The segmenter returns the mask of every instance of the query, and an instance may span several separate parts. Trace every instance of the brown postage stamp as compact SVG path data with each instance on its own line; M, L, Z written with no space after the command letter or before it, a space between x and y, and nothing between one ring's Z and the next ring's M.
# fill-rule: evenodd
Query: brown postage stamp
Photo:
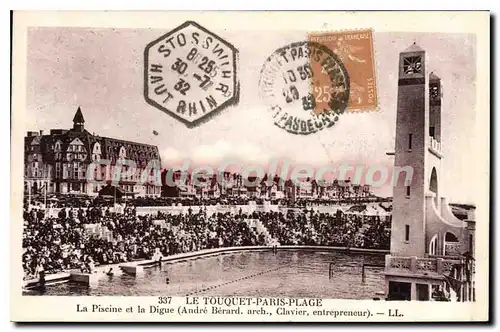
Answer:
M378 106L373 41L373 31L370 29L358 30L318 32L311 33L308 38L310 42L322 44L332 51L340 60L347 70L350 80L350 90L349 101L347 111L372 110L376 110ZM321 99L321 94L324 94L322 87L315 85L319 82L313 81L312 91L317 99Z

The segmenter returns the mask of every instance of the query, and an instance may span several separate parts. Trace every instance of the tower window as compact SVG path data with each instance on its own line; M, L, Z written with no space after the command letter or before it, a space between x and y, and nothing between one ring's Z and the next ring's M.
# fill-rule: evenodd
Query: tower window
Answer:
M410 186L406 186L406 196L408 196L409 197L411 193L411 189Z
M408 149L411 150L412 148L412 138L413 134L410 133L409 135L408 142Z
M438 85L433 85L435 84L431 85L429 90L430 94L430 98L433 100L438 100L440 98L440 94Z
M405 225L405 241L409 241L410 226L409 225Z
M404 59L403 70L406 75L411 75L417 73L421 73L422 69L422 60L420 56L413 56L405 58Z
M431 137L435 138L435 126L430 126L429 129L429 134Z

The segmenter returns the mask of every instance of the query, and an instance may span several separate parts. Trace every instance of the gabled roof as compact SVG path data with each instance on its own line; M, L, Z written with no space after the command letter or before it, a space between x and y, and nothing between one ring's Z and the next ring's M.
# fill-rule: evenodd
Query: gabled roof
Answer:
M69 142L70 146L71 144L76 145L84 145L84 143L77 137L75 138Z
M30 144L31 145L40 145L41 141L41 136L34 136Z

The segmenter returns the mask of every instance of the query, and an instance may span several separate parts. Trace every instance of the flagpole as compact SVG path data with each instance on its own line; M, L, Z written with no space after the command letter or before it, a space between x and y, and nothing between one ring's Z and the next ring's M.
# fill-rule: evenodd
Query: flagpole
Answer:
M26 182L28 183L28 210L31 204L31 185L30 181Z

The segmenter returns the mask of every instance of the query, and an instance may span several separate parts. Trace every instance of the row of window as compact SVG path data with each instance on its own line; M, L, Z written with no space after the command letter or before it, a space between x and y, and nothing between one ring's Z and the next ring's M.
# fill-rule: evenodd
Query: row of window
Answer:
M67 152L86 152L86 151L85 147L81 144L70 144L68 147ZM56 152L61 152L62 150L62 144L59 140L55 145L52 146L52 149Z
M146 194L161 194L161 187L151 186L146 186Z
M82 161L86 159L87 155L86 153L80 153L70 152L65 155L65 158L67 161L80 160ZM63 153L60 152L56 152L54 155L54 159L57 161L61 161L63 157Z
M44 176L43 170L41 169L31 169L31 173L27 168L25 171L25 176L27 177L44 178L48 176Z
M147 151L141 150L132 150L131 153L133 155L146 156L144 157L152 158L156 157L157 154L149 148ZM67 152L87 152L83 144L70 144L68 147ZM52 145L52 149L56 152L62 152L62 142L59 141ZM122 146L119 151L119 157L125 158L127 154L125 147ZM97 142L94 147L93 152L99 155L101 150L100 146ZM40 145L28 146L28 151L36 151L39 146ZM112 155L113 148L108 146L108 153Z
M68 150L66 151L77 152L85 152L86 150L83 145L69 145Z
M32 165L28 164L25 168L25 176L30 177L36 177L41 178L50 177L50 168L47 166L49 165L41 166L38 161L35 161L30 164Z
M86 175L86 167L82 167L83 163L76 163L70 164L64 169L65 171L62 177L61 175L62 171L61 163L56 163L55 166L55 178L78 179L85 179Z

